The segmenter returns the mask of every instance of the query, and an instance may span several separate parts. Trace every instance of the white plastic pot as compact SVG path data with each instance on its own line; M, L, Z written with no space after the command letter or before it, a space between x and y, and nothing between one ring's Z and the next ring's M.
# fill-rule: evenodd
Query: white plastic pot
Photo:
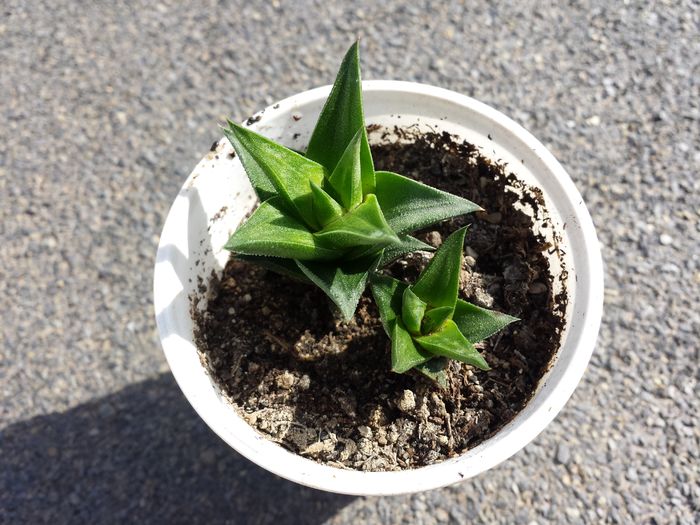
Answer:
M166 358L181 389L201 418L232 448L260 466L280 476L308 486L333 492L360 495L386 495L422 491L455 483L488 470L518 452L550 423L572 394L582 376L593 351L602 314L603 276L601 255L593 224L581 197L567 173L543 145L519 125L489 106L448 90L412 83L389 81L363 82L365 122L389 127L416 124L453 133L482 148L484 156L508 163L508 170L527 183L541 187L552 219L562 236L560 246L566 254L568 296L567 327L553 365L540 382L534 396L524 409L494 436L460 456L435 465L397 472L364 472L328 467L290 452L261 436L238 415L203 368L193 340L190 297L200 295L197 290L200 280L206 283L212 271L221 272L229 254L222 246L257 199L238 160L231 157L232 148L225 139L199 163L183 185L167 217L158 248L154 279L154 304L159 333ZM305 146L330 88L326 86L293 96L263 110L250 128L297 150Z

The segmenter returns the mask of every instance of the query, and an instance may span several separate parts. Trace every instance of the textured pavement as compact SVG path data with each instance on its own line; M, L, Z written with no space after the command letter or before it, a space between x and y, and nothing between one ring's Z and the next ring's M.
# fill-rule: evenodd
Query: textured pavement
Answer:
M186 7L180 2L39 2L35 0L3 0L0 13L0 523L418 523L696 523L700 521L700 378L699 373L700 289L700 3L686 1L486 4L482 2L357 2L262 1L212 2ZM581 189L598 230L606 265L606 309L597 350L578 390L552 426L508 462L458 486L413 496L374 498L335 496L300 487L265 472L232 451L207 429L184 399L168 372L156 335L151 305L152 269L158 235L169 206L185 177L219 134L216 124L226 118L242 119L275 100L331 81L342 54L355 36L362 36L363 76L425 82L468 94L509 114L550 147Z

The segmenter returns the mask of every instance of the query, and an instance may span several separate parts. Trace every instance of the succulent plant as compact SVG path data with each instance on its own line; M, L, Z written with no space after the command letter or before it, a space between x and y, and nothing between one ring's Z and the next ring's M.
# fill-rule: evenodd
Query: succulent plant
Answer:
M414 368L441 384L445 387L446 381L445 368L449 359L454 359L488 371L489 365L474 346L475 343L492 335L518 319L505 314L482 308L458 298L459 281L462 264L462 255L466 226L451 234L435 253L414 284L409 285L388 276L377 273L372 275L370 281L371 289L379 310L383 326L392 343L391 363L393 372L402 373Z
M363 114L358 42L345 55L334 84L311 136L307 150L303 155L230 121L224 131L234 148L261 203L251 216L233 233L225 247L238 255L275 271L309 281L317 285L332 299L346 319L351 318L371 272L404 254L418 250L433 250L430 246L410 236L411 232L447 218L480 210L479 206L465 199L433 188L395 173L374 170Z

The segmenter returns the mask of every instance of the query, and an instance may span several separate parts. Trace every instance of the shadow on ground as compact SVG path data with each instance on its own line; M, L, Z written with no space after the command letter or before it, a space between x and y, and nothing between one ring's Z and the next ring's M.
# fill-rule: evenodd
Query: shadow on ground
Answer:
M0 522L7 523L177 523L314 524L323 522L351 502L354 498L329 494L299 486L268 473L234 452L204 425L181 394L170 374L164 374L155 379L132 385L115 394L80 406L64 413L37 417L10 426L0 431Z

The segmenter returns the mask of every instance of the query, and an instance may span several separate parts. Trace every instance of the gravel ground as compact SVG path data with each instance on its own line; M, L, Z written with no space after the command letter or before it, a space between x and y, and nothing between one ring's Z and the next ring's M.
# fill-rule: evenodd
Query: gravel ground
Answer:
M0 308L2 319L0 359L0 522L5 523L395 523L697 523L700 519L698 350L700 279L700 4L688 1L620 2L490 5L479 2L359 2L354 10L345 2L210 2L192 9L179 2L50 2L3 0L0 14ZM151 274L158 234L169 206L184 178L218 135L217 124L228 116L239 120L279 98L331 81L341 55L356 35L361 35L365 78L392 78L437 84L475 97L514 117L552 149L582 190L597 226L606 262L606 311L597 350L582 384L554 424L507 463L461 485L409 497L351 498L316 492L276 478L236 455L214 436L194 414L169 375L156 337L151 305Z

